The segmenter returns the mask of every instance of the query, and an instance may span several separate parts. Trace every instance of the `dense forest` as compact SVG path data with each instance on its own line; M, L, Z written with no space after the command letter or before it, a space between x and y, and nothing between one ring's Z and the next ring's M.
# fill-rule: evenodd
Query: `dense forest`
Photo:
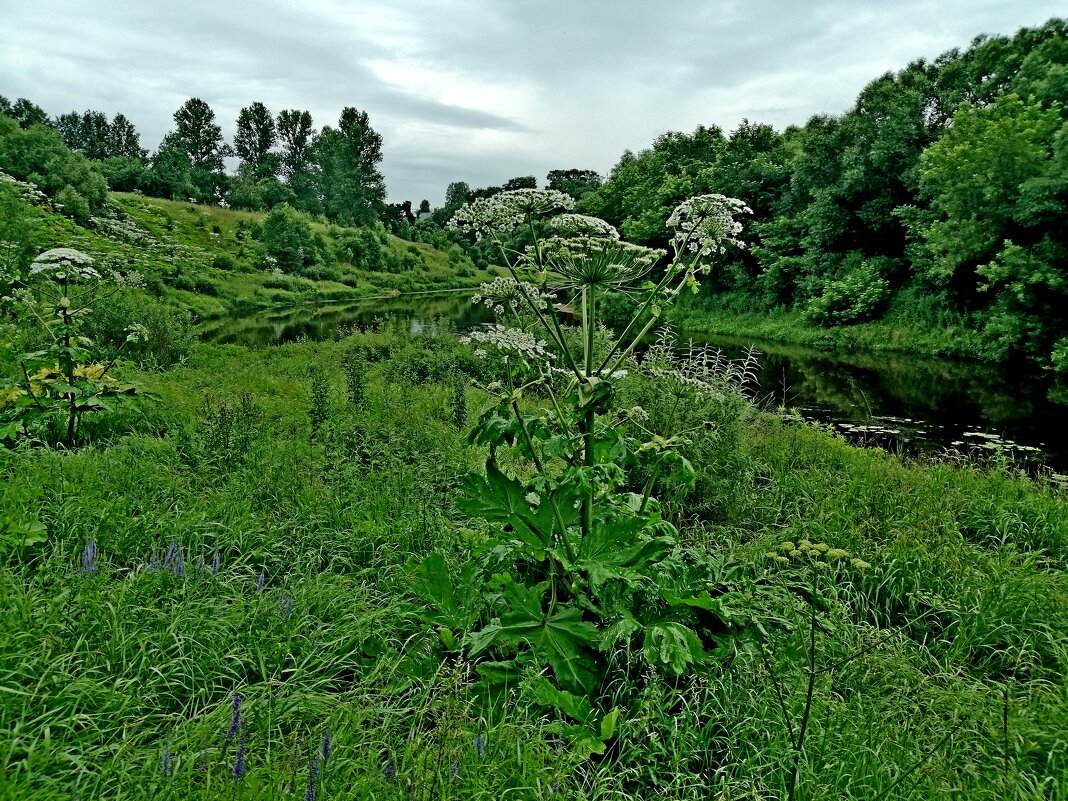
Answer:
M736 311L795 310L810 322L831 328L879 318L979 332L980 344L973 356L999 361L1021 356L1068 373L1068 286L1065 266L1068 238L1068 22L1054 19L1038 29L1022 29L1013 37L978 37L967 50L950 50L933 61L918 60L901 71L880 76L862 90L852 108L840 116L822 115L780 132L767 125L746 121L729 134L712 124L690 133L666 132L644 151L624 153L603 184L589 171L555 171L548 184L573 194L581 211L606 219L633 242L661 247L669 240L664 221L674 206L694 193L717 192L743 199L755 212L746 232L752 248L732 258L705 283L699 304ZM461 203L510 186L473 191L459 181L449 186L445 208L433 217L443 223Z

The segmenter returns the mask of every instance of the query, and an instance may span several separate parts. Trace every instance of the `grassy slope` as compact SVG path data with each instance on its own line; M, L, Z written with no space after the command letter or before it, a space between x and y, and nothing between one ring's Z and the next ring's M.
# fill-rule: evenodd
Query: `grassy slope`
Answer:
M314 280L298 276L275 276L256 265L256 242L238 232L239 223L251 224L263 219L263 214L144 197L132 194L112 193L110 218L90 228L83 228L67 218L38 207L30 209L30 238L35 248L74 247L105 258L126 269L135 269L149 279L150 288L171 304L191 309L200 317L220 316L232 311L279 304L360 298L405 291L418 291L474 286L492 276L431 246L388 237L387 249L397 254L411 253L421 265L400 274L361 271L346 262L337 262L333 270L341 280ZM314 223L313 228L330 240L334 228Z
M307 785L310 758L328 729L335 743L320 798L543 798L776 798L787 742L765 664L751 651L714 665L706 675L676 686L656 680L624 719L612 759L588 764L551 744L540 723L514 707L480 720L466 693L467 666L449 662L430 679L421 660L434 636L420 628L405 602L409 560L436 547L461 559L478 541L451 506L456 480L483 461L450 424L450 381L410 384L403 352L376 366L361 404L347 402L340 360L350 341L266 348L198 347L186 366L143 377L164 399L146 415L129 420L140 431L83 452L0 451L0 507L9 517L38 518L49 526L49 542L0 572L0 757L8 767L0 784L4 799L98 798L302 798ZM829 616L840 624L817 639L820 665L863 654L820 677L808 757L801 766L803 798L910 799L1068 799L1068 684L1068 500L1052 487L948 465L904 465L881 452L861 451L820 431L760 418L749 431L752 474L725 475L747 500L718 523L691 521L685 539L720 554L729 550L750 572L764 570L764 551L785 539L809 538L848 548L873 564L861 582L843 586ZM800 664L785 655L805 640L801 629L777 643L778 667L796 720L803 693ZM329 423L314 438L309 427L310 365L324 368L332 386ZM231 772L238 745L225 739L234 692L240 692L248 728L246 779L235 785ZM181 548L183 575L148 568L174 542ZM204 411L204 394L229 399L231 430ZM79 574L80 553L90 540L101 547L97 573ZM198 576L196 564L220 553L218 576ZM241 393L250 393L257 414L236 412ZM894 777L922 762L914 778L890 790ZM160 775L163 752L170 752L174 777ZM481 758L473 746L479 729L486 734ZM485 401L471 390L472 415Z

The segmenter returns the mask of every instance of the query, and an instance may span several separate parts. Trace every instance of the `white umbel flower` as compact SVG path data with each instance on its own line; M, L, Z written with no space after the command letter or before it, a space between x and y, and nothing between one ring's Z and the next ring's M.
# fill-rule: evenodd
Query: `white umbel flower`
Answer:
M558 210L568 210L574 207L574 200L567 194L554 190L521 189L499 193L487 198L481 198L458 209L447 225L451 229L474 233L477 240L486 235L497 239L522 224L528 215L539 216Z
M735 217L744 214L752 214L752 210L741 200L718 194L707 194L690 198L675 208L667 221L668 226L675 229L673 244L679 257L686 252L696 254L697 258L725 252L728 245L744 248L746 244L737 237L742 232L742 224ZM705 264L700 270L707 273L709 267Z

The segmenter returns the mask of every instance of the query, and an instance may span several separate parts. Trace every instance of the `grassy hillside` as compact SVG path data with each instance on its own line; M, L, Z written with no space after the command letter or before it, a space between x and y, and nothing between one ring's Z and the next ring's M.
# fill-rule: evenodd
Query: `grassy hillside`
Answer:
M323 247L321 262L288 275L270 267L258 238L265 214L149 198L133 194L112 193L104 213L83 226L45 206L17 201L21 227L31 251L37 252L56 247L72 247L93 255L105 265L138 272L144 277L147 291L163 303L191 310L199 317L221 316L231 311L278 304L348 299L403 292L474 286L493 276L477 270L459 250L447 254L429 245L404 241L379 229L370 233L381 252L372 268L356 266L338 243L347 236L366 233L312 221L311 227Z

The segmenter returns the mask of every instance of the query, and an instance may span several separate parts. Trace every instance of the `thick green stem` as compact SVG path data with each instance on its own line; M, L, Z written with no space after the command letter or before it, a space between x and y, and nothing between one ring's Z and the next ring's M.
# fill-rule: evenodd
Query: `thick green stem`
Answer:
M643 488L642 500L638 510L638 514L644 513L654 485L660 471L659 464L653 468Z
M546 475L545 467L534 447L533 441L527 428L517 401L511 400L511 406L536 466L540 473ZM550 496L549 500L554 512L554 516L560 531L560 540L571 563L575 562L576 556L568 539L564 519L556 499Z

